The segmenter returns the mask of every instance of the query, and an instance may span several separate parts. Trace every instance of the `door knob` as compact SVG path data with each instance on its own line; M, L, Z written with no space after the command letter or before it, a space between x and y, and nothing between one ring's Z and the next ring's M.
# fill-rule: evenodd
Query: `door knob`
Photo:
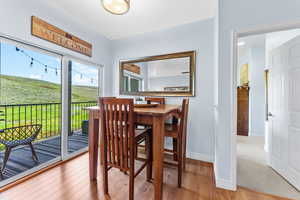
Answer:
M274 116L270 111L268 114L269 117L274 117Z

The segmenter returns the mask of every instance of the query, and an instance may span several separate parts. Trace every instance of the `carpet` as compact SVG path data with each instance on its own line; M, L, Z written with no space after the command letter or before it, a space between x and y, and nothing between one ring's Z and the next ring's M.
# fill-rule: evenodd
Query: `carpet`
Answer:
M271 168L267 165L266 158L267 154L264 150L264 137L252 136L253 137L237 136L237 185L256 191L277 196L284 197L297 200L300 200L300 192L298 191L292 186L282 177L278 174Z

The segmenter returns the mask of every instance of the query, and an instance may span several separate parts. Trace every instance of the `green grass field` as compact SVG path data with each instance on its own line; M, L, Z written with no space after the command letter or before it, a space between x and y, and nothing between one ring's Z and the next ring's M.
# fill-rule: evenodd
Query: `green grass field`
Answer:
M13 76L0 75L0 88L1 86L0 95L0 103L8 105L11 104L23 104L46 103L57 103L61 101L61 85L50 82L33 79ZM72 86L72 102L91 101L96 101L97 95L97 87L77 86Z
M28 124L42 124L42 130L37 139L43 139L60 134L61 126L61 86L57 84L49 82L25 78L1 75L0 78L1 87L0 92L1 103L0 108L3 116L0 116L0 119L6 119L0 122L0 129L18 126ZM71 118L71 129L76 130L81 128L82 120L87 120L88 116L87 112L83 110L83 108L91 105L95 105L95 103L75 103L78 102L96 102L97 96L97 87L76 86L72 86L72 93ZM20 106L4 106L7 105L15 105L17 104L24 104ZM23 105L25 104L37 104L35 105ZM4 147L0 146L0 150ZM39 105L41 104L47 104L45 105Z

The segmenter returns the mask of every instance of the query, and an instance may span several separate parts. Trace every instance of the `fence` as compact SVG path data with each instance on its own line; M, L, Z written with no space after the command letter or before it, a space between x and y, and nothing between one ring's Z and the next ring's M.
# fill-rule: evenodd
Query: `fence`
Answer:
M0 105L0 130L7 128L20 126L30 124L42 124L42 129L37 139L43 139L55 136L61 134L61 103L44 103L42 104L26 104L4 105ZM87 102L75 102L71 103L71 131L73 132L81 129L82 121L84 120L88 120L88 112L83 108L96 105L97 103L93 101L89 101Z

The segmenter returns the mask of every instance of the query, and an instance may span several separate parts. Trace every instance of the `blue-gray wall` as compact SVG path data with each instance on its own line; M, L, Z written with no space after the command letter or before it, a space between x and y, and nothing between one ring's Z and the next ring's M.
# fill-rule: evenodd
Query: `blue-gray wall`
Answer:
M118 90L118 63L120 59L124 59L163 54L194 50L197 50L196 67L196 97L190 98L190 108L188 130L188 143L187 148L188 156L195 159L209 161L213 161L214 155L214 138L213 119L214 73L214 19L209 19L164 30L140 35L133 37L113 41L113 65L115 73L115 80L113 81L115 90L115 95L119 95ZM181 103L182 98L167 98L167 103Z

